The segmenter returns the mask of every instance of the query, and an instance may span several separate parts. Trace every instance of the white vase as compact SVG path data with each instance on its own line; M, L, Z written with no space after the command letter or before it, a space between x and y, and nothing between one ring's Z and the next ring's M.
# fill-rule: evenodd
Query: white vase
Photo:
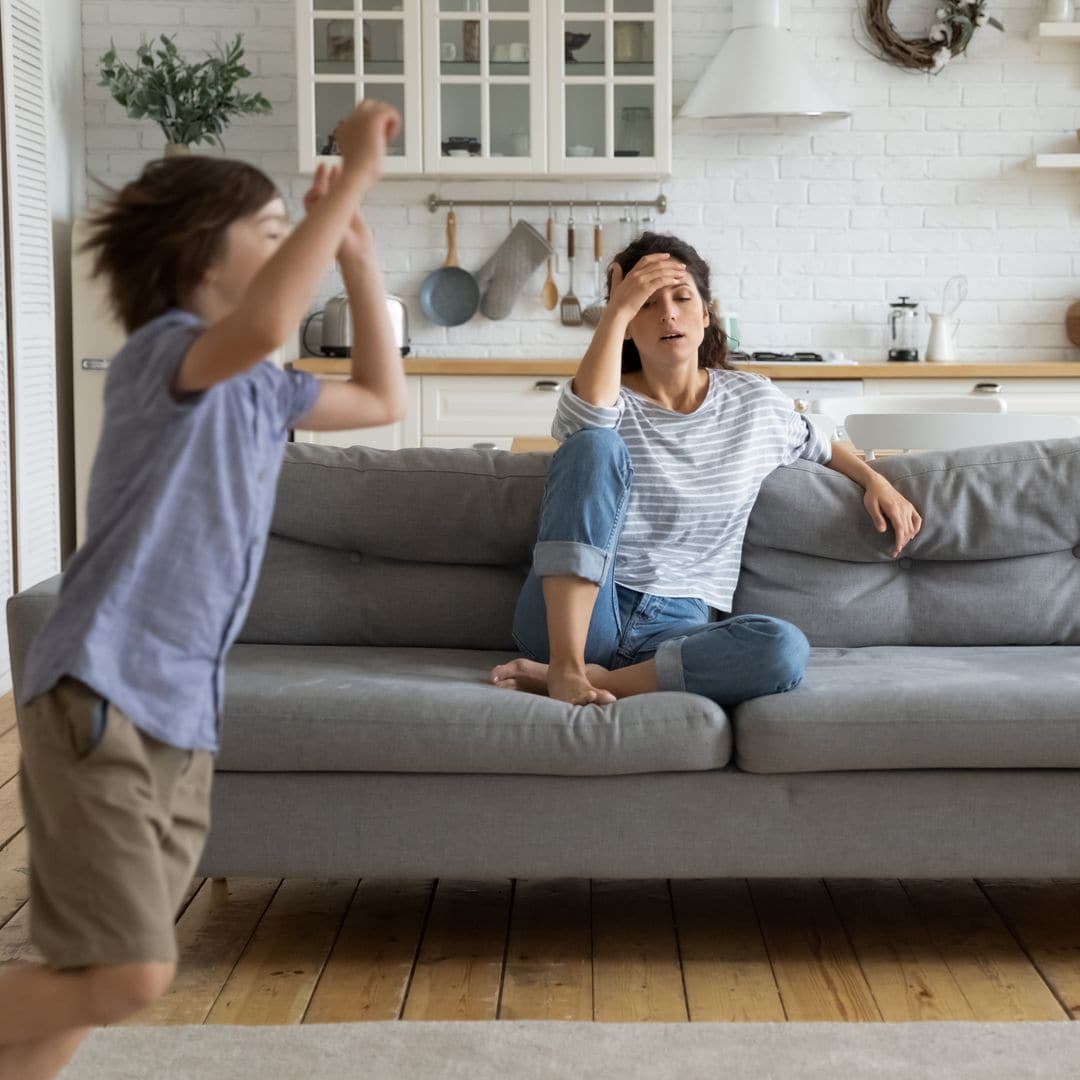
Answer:
M190 146L187 144L171 142L167 142L164 149L164 157L168 158L175 156L189 155L192 152Z
M960 325L957 320L940 313L927 312L931 323L929 340L926 349L925 359L929 362L952 362L956 360L956 345L955 338Z

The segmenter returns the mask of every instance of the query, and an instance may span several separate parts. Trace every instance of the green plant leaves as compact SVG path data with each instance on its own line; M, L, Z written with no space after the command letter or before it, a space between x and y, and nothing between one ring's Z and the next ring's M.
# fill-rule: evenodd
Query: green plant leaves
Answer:
M244 54L240 33L216 57L208 53L206 60L195 63L184 60L172 39L162 33L160 47L154 52L152 41L137 47L135 67L118 59L114 42L100 58L100 78L97 85L107 87L114 99L135 119L148 118L157 123L169 141L193 145L205 142L224 146L220 137L231 118L237 115L270 113L271 105L261 93L245 94L237 90L237 83L252 73L240 62Z

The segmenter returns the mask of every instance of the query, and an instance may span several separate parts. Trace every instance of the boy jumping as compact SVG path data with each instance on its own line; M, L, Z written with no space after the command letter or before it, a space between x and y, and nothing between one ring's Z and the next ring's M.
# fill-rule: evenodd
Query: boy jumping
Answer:
M30 849L31 937L46 961L0 975L0 1079L33 1080L55 1076L92 1026L115 1023L158 998L173 980L177 955L173 920L204 847L223 693L224 659L244 620L258 578L288 429L334 430L386 424L402 418L406 402L404 378L371 238L356 209L381 176L387 144L400 128L400 116L386 104L365 100L337 127L341 169L320 168L305 201L306 217L290 232L284 203L266 175L246 163L197 156L153 162L94 216L90 247L129 337L109 367L102 434L89 487L87 539L65 572L56 609L31 647L18 698L22 750L21 785ZM336 255L364 347L353 352L351 380L334 384L277 368L264 357L291 338L330 259Z

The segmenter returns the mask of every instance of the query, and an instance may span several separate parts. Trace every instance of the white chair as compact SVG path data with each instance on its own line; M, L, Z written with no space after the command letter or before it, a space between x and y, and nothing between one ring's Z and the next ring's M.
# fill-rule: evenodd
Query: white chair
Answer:
M857 448L865 451L869 460L878 449L923 450L945 450L1007 442L1080 437L1080 417L1069 415L1037 414L999 414L963 412L861 413L849 413L844 420L844 427L850 440ZM858 408L858 401L850 403Z
M827 440L849 438L844 422L847 416L853 414L916 413L946 412L1003 413L1007 411L1007 402L1002 396L989 394L897 395L873 395L830 397L815 399L806 402L804 414Z

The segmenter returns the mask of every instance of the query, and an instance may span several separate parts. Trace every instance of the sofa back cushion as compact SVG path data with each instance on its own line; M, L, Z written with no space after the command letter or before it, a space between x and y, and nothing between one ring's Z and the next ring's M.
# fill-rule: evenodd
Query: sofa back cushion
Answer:
M777 469L766 479L749 520L734 611L767 613L796 623L815 646L1080 644L1080 440L1054 440L882 458L872 463L921 511L924 527L899 560L889 559L891 533L877 534L862 503L862 487L830 468L803 460ZM239 640L249 642L514 649L510 632L514 604L530 563L550 454L424 448L395 451L290 444L286 449L268 548L254 602Z
M765 482L749 521L734 612L762 611L795 622L815 646L916 645L946 646L1080 644L1080 438L889 456L872 463L922 514L923 528L896 561L889 558L892 532L877 533L862 503L863 489L836 471L804 460L772 472Z
M240 642L414 646L513 650L511 627L515 603L531 562L540 502L551 454L428 448L391 451L361 447L341 448L291 443L286 448L268 546L252 607L239 638Z

